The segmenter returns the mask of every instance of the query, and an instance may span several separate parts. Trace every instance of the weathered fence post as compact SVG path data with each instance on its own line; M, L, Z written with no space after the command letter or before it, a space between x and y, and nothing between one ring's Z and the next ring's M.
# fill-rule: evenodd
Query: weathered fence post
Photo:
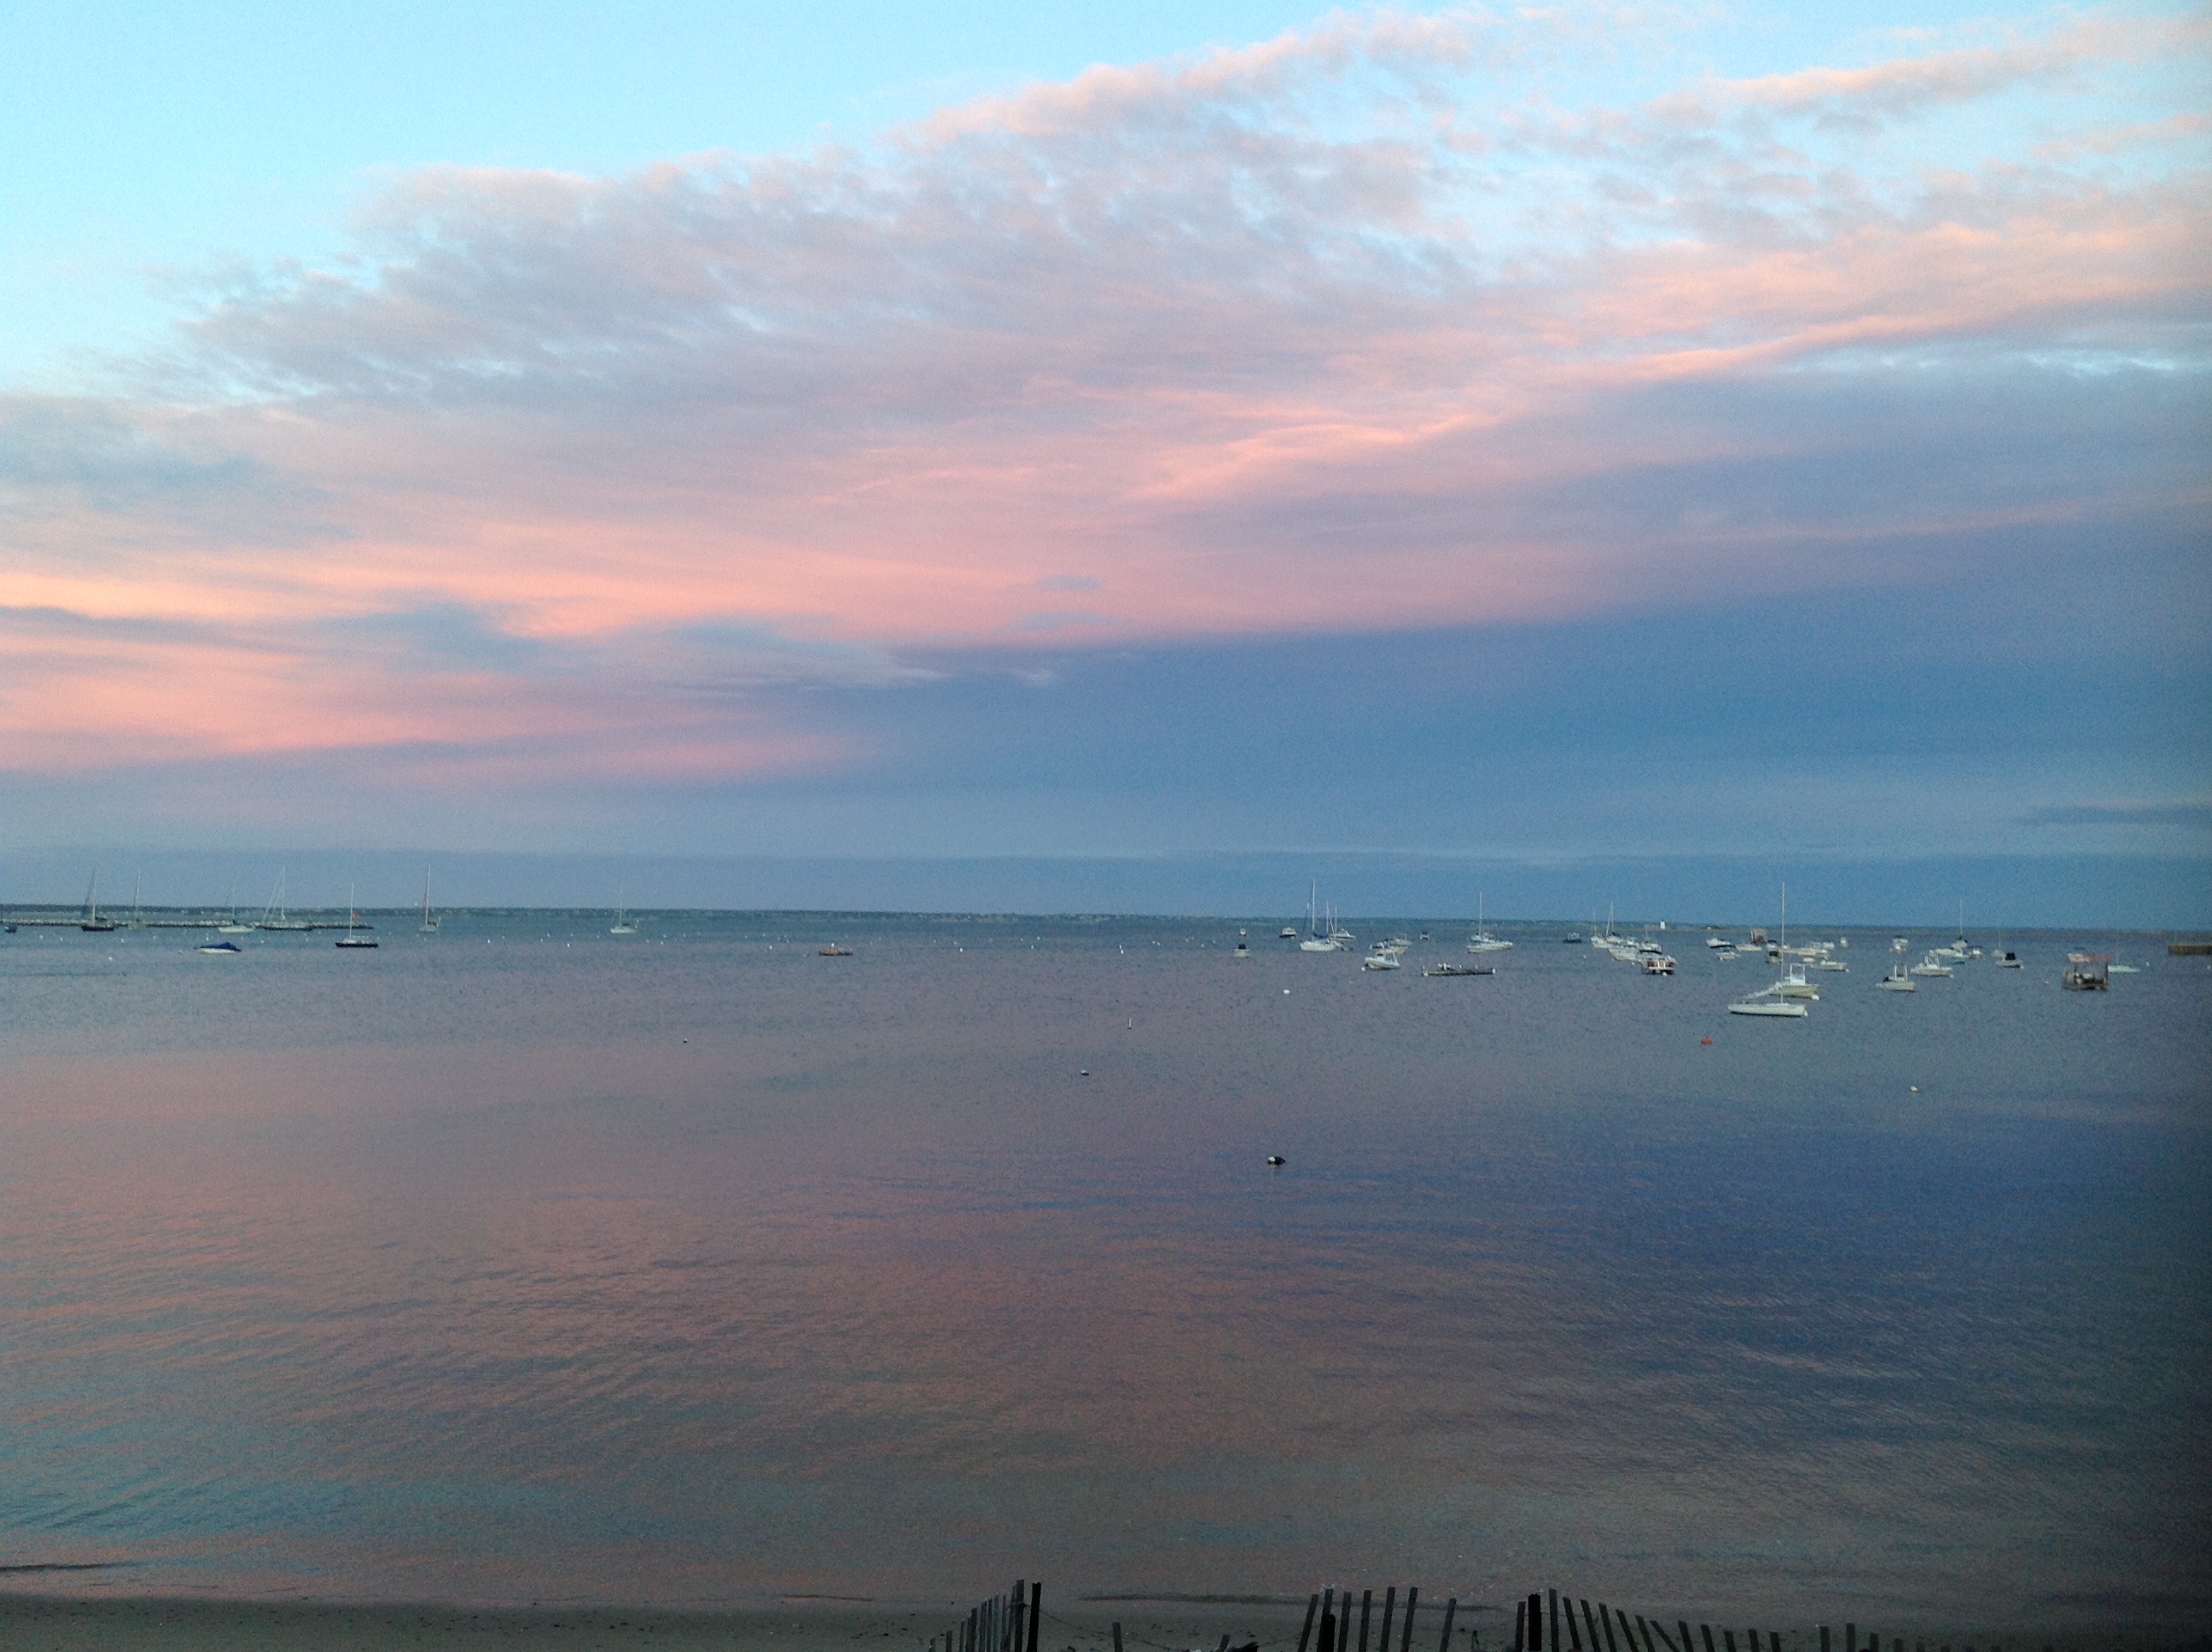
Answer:
M1026 1652L1038 1652L1041 1618L1042 1581L1032 1581L1030 1587L1030 1607L1027 1629Z
M1439 1652L1450 1652L1451 1643L1450 1640L1455 1616L1456 1596L1449 1597L1439 1645Z
M1309 1643L1315 1625L1321 1597L1317 1592L1310 1596L1309 1605L1298 1643L1297 1652L1309 1652Z
M1418 1586L1409 1586L1400 1652L1411 1652L1412 1638L1419 1592Z
M1377 1652L1389 1652L1390 1634L1394 1623L1395 1606L1395 1585L1387 1587L1384 1608L1381 1622Z
M1363 1590L1360 1610L1358 1652L1369 1652L1370 1623L1371 1606L1371 1590Z

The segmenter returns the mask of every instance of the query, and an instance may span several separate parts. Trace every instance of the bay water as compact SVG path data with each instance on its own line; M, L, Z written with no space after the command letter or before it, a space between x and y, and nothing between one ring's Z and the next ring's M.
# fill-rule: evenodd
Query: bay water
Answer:
M1974 961L1907 995L1878 991L1889 938L1858 932L1803 1021L1727 1015L1774 967L1670 934L1680 972L1652 979L1544 925L1506 926L1493 977L1425 978L1423 963L1476 962L1441 922L1389 974L1277 939L1274 925L1224 921L650 913L624 938L599 913L386 917L375 951L343 952L324 935L256 934L234 959L197 956L188 932L27 930L0 941L0 1565L95 1567L69 1587L346 1597L722 1602L789 1594L974 1597L1023 1574L1069 1590L1289 1594L1350 1579L1494 1601L1543 1584L1716 1621L1892 1623L1939 1633L2197 1621L2212 1613L2212 969L2142 937L2015 936L2022 970ZM2087 944L2142 967L2098 995L2059 990L2063 954Z

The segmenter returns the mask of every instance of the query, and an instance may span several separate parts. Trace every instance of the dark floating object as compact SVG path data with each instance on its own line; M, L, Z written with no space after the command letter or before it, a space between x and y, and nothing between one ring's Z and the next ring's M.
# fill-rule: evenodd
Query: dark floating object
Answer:
M1268 1155L1266 1161L1270 1167L1281 1168L1286 1163L1286 1160L1282 1155Z
M1079 1071L1079 1076L1086 1078L1091 1076L1090 1070L1085 1069Z

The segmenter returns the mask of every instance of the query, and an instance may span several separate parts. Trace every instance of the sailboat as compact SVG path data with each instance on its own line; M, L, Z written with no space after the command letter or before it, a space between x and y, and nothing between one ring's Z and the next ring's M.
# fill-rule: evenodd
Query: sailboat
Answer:
M438 931L441 919L432 915L429 904L430 885L430 869L426 865L422 906L421 920L417 930L421 933L433 933Z
M1317 897L1317 880L1314 881L1310 893L1309 935L1299 943L1301 951L1321 953L1340 951L1340 943L1332 935L1324 933L1322 926Z
M85 932L112 932L118 926L112 920L100 917L97 903L97 868L95 865L91 876L82 915L78 927Z
M304 932L313 926L307 920L290 919L286 906L286 868L280 866L280 872L263 919L256 927L266 931Z
M252 926L240 920L237 909L235 878L233 878L229 894L228 920L216 926L217 933L226 935L252 933Z
M1483 916L1483 892L1478 890L1478 921L1474 933L1470 938L1466 950L1474 953L1486 953L1511 949L1514 944L1510 941L1499 940L1491 935L1484 926Z
M349 917L346 933L333 943L338 949L356 950L375 949L379 944L374 938L357 935L356 930L359 926L354 886L349 884Z
M609 934L619 936L635 935L638 932L636 926L629 920L625 904L626 890L618 885L618 908L615 923L610 927Z

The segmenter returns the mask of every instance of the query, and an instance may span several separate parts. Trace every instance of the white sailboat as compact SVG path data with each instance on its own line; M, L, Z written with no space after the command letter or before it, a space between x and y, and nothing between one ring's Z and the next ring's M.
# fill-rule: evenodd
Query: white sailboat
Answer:
M118 926L113 920L101 917L97 902L97 881L98 869L96 864L91 876L79 928L85 932L112 932Z
M224 935L245 934L252 932L252 926L240 920L238 914L234 878L230 887L228 920L216 926L217 933Z
M433 916L430 908L430 870L426 866L422 905L421 919L418 927L419 933L434 933L439 930L442 916Z
M1467 950L1472 953L1487 953L1510 950L1514 944L1510 941L1498 939L1488 932L1483 920L1483 891L1478 890L1478 922L1474 932L1467 945Z
M618 884L618 908L615 923L609 929L610 935L623 936L635 935L638 932L637 926L628 919L625 902L626 890Z
M1324 933L1322 926L1317 895L1317 880L1315 880L1310 891L1309 926L1307 937L1299 943L1301 951L1317 953L1333 952L1340 950L1340 941L1332 934Z
M313 926L306 920L290 919L286 904L286 885L287 868L280 865L280 872L263 919L256 926L265 931L305 932Z

